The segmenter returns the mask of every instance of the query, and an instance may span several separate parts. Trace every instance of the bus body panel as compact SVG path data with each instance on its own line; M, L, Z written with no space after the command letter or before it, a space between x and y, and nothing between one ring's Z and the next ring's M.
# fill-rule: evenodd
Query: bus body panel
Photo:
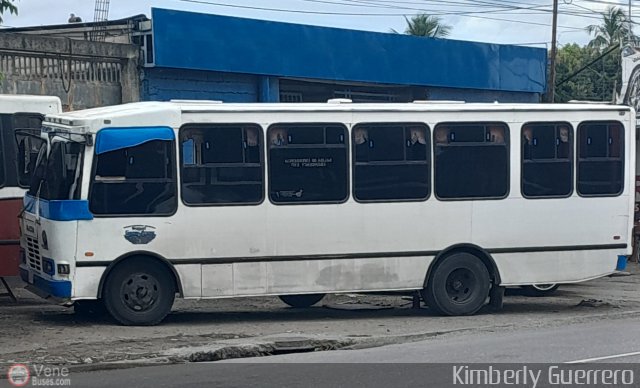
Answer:
M512 198L501 201L479 201L474 203L473 214L473 243L488 249L511 247L515 248L546 247L550 248L572 246L579 251L582 246L630 244L629 217L629 203L627 194L617 197L586 198L573 195L570 200L558 199L531 200ZM627 252L627 248L622 248L620 254Z
M501 273L501 285L506 286L526 285L532 284L531 277L532 272L536 275L536 283L540 284L563 283L572 283L585 281L612 274L616 271L617 256L621 254L621 249L604 250L524 253L519 253L517 261L513 258L513 254L505 253L492 254L492 256Z
M17 270L19 263L19 252L20 246L19 242L20 234L17 218L22 207L22 199L0 199L0 214L6 218L6 222L0 222L0 276L13 276L17 275Z
M76 266L74 275L72 299L96 299L99 294L99 285L107 267L105 266L79 267Z
M31 112L46 114L62 113L62 104L60 98L53 96L27 95L4 94L0 94L0 114L7 114Z

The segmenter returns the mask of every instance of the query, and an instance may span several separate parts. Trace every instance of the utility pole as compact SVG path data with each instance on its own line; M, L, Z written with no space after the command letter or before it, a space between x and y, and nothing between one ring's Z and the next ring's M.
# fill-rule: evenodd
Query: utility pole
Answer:
M557 50L556 46L557 34L557 24L558 4L558 0L554 0L553 5L552 37L551 46L550 63L550 67L548 80L547 95L547 102L553 103L555 96L555 77L556 75L555 66Z
M629 0L629 4L628 19L628 44L632 44L632 29L631 31L632 26L631 15L632 9L631 0Z

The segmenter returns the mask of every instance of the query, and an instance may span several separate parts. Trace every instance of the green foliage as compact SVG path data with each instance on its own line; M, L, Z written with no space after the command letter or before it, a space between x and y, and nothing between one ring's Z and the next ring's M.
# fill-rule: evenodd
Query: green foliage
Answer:
M17 7L13 4L18 0L0 0L0 23L4 22L1 16L3 13L8 12L11 14L18 14L18 12Z
M582 69L588 64L598 58L601 54L588 46L582 47L574 43L563 47L558 50L556 61L556 84L570 78L556 87L556 102L565 102L573 100L612 101L614 89L619 89L621 85L620 49L616 49L577 74L574 74Z
M406 17L405 18L407 25L405 30L405 34L416 36L440 38L446 37L450 34L452 27L446 24L443 24L441 18L435 16L431 16L427 14L419 14L412 17L410 20ZM391 29L391 32L397 33L397 31Z
M594 37L584 48L576 44L570 44L560 48L557 53L556 64L556 85L568 78L570 79L556 87L556 102L565 102L569 100L613 101L614 90L619 90L621 86L621 67L620 60L621 56L620 47L631 38L633 42L638 42L638 37L629 33L627 17L621 9L616 7L609 7L601 13L602 19L601 23L587 26L586 31ZM592 64L578 74L574 74L599 57L613 46L617 48Z

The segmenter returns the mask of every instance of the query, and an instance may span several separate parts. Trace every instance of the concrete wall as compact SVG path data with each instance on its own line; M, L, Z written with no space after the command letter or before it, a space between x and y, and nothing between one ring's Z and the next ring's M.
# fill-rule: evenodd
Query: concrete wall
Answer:
M0 85L0 93L18 94L54 95L61 98L65 109L74 110L135 101L139 101L138 47L134 45L84 41L31 35L6 33L0 32L0 71L2 78Z

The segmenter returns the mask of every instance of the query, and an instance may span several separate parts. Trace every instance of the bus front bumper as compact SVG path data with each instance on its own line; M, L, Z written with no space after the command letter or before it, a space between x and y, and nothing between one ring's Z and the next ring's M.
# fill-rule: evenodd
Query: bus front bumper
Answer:
M28 270L21 267L20 270L20 275L23 281L27 283L26 289L35 294L45 299L53 298L63 303L69 301L71 297L72 286L71 281L45 279L39 275L31 272Z

